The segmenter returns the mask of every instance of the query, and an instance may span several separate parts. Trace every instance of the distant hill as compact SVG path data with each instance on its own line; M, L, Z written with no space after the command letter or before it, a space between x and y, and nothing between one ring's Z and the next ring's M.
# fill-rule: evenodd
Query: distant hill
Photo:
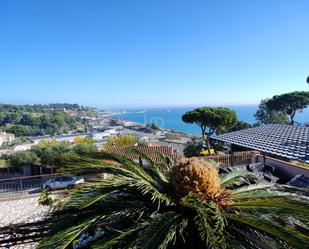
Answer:
M42 112L47 111L66 110L76 110L74 111L81 110L88 110L93 108L88 107L84 107L77 104L60 103L44 104L23 105L1 104L0 102L0 112L12 112L16 111L31 112Z
M59 103L54 103L52 104L46 104L42 105L38 104L32 105L22 105L0 104L0 130L13 133L17 136L51 135L78 132L86 130L84 122L80 117L79 113L82 113L95 110L94 108L84 107L77 104Z

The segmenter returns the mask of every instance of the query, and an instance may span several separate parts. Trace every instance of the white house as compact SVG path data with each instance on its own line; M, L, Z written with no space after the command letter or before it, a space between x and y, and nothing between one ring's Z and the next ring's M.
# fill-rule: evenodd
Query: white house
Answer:
M103 141L110 137L111 136L116 134L116 130L114 129L110 129L108 130L103 131L105 132L92 133L92 135L91 136L94 141Z
M2 146L4 144L11 144L15 139L15 135L11 133L1 132L0 135L0 146Z
M124 121L123 124L123 126L127 127L131 127L136 125L136 123L131 121Z
M49 136L45 136L29 137L29 138L34 144L38 144L39 142L43 140L47 141L56 140L58 142L66 142L73 143L75 138L78 137L91 137L91 134L89 133L84 133L82 134L77 134L65 135Z
M13 149L14 152L19 151L23 151L31 149L31 147L34 145L30 143L31 144L23 144L15 146Z

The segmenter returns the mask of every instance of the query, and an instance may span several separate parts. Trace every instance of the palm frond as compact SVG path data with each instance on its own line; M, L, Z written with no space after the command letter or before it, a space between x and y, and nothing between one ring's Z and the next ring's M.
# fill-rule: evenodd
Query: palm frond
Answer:
M158 157L162 160L163 163L159 166L161 167L163 171L170 171L172 166L173 166L174 162L174 160L169 157L158 151L156 151L155 154L159 156Z
M117 232L110 232L120 227L124 224L128 223L128 224L136 222L143 216L146 208L141 206L129 205L132 203L127 203L126 207L119 208L119 210L112 209L98 210L93 209L88 212L76 212L66 216L61 215L60 217L52 216L51 229L45 239L41 244L41 248L53 248L52 245L56 248L71 248L72 243L76 243L79 244L83 237L93 237L93 234L96 227L100 230L109 231L108 233L104 233L99 236L105 239L110 236L116 236ZM88 218L94 216L94 218ZM72 224L76 224L73 227Z
M71 226L67 229L59 232L50 237L46 237L45 239L41 241L37 248L42 249L49 249L53 248L62 249L71 248L72 243L84 232L98 222L101 217L97 217L92 219L87 220L80 224L73 226Z
M59 172L66 173L78 174L101 173L106 173L118 175L131 176L133 175L133 172L124 167L122 167L110 161L97 159L85 156L82 156L74 154L69 154L62 157L61 161L63 166L59 169Z
M287 186L274 184L272 183L263 184L259 183L260 184L256 184L243 187L236 189L232 191L232 199L236 201L243 200L261 198L287 198L291 200L298 201L308 202L309 201L309 197L305 196L306 191L305 190Z
M224 236L225 221L223 216L222 216L217 204L211 201L204 203L200 202L196 197L192 196L188 196L182 199L182 203L186 206L196 211L196 215L194 219L201 240L205 242L205 246L208 248L218 249L222 249L226 248L226 242Z
M136 196L139 192L141 196L149 197L153 203L159 207L163 203L168 206L174 205L173 200L167 195L157 190L153 185L146 181L142 179L133 179L126 177L120 176L116 176L101 181L100 183L94 183L84 186L80 189L71 193L68 198L64 199L62 207L68 208L72 208L72 207L81 209L90 207L92 205L96 205L99 201L99 205L104 205L104 203L108 203L110 205L111 197L115 203L123 203L124 199L124 194L126 193L131 196L130 199L132 201L136 198L140 198Z
M125 245L130 243L130 238L127 242L128 237L137 236L137 234L140 228L139 227L135 227L133 228L127 229L123 231L119 231L113 230L113 235L107 236L97 240L93 243L88 246L92 249L109 249L113 248L117 246L117 248L125 248Z
M137 163L122 156L109 153L105 152L93 152L93 153L81 156L80 155L72 154L65 155L62 160L63 167L60 169L64 172L79 174L93 172L107 173L134 177L139 177L151 182L155 180L144 170L142 166Z
M235 202L229 205L229 207L232 207L240 209L238 210L253 208L261 208L266 209L271 208L276 209L276 208L280 209L284 209L289 212L293 213L297 213L301 215L305 215L309 217L309 203L303 202L297 202L290 199L275 197L277 198L270 198L258 199L243 201Z
M244 187L237 188L233 190L232 191L233 198L239 196L249 196L256 191L261 190L266 190L276 185L273 183L259 183L257 184L253 184L246 186L242 186Z
M262 217L256 217L227 213L222 213L227 219L230 222L245 226L248 226L256 230L267 234L273 237L278 238L283 241L286 241L289 245L299 249L304 248L304 245L306 245L309 239L309 237L294 229L290 227L283 226L271 220L267 219L262 219Z
M152 202L157 202L158 204L158 208L160 207L161 203L163 203L168 206L174 205L174 201L169 196L164 193L162 193L156 189L153 185L148 182L144 181L135 181L132 185L132 187L135 187L144 195L150 194Z
M253 173L251 173L247 171L245 172L239 171L235 171L237 172L225 173L219 175L220 181L221 186L223 186L230 189L231 188L236 185L246 184L250 184L253 181L255 181L259 178Z
M168 181L166 177L161 170L160 166L156 163L148 156L144 153L136 148L132 147L134 148L129 148L129 150L139 156L144 160L146 160L149 164L149 166L145 166L144 169L147 172L154 178L162 183L167 183Z
M132 151L148 162L148 165L141 165L124 157L106 152L95 152L80 156L72 154L67 155L63 158L64 172L70 172L74 174L82 174L92 172L110 174L106 179L97 178L95 182L85 183L71 190L45 218L40 224L41 228L30 225L28 234L24 225L17 234L5 229L5 234L10 236L25 235L26 239L37 241L33 236L37 233L41 241L39 248L129 248L133 249L200 248L222 249L229 248L242 249L303 248L308 240L309 198L303 195L304 190L265 182L262 174L244 170L245 167L220 175L221 181L221 189L219 183L214 194L205 193L202 198L193 194L179 196L178 191L171 179L171 172L172 160L161 154L162 160L167 163L159 166L151 158L139 151ZM209 178L214 174L218 183L217 170L210 168L216 174L204 173L202 175ZM195 184L194 179L185 182L185 187ZM200 169L195 165L191 163L192 170ZM188 173L183 173L180 177L187 177ZM197 183L195 188L201 187ZM23 240L18 237L19 243Z
M122 164L117 165L101 160L76 156L68 157L66 159L66 169L70 169L73 170L77 168L84 170L88 168L94 168L106 173L117 175L115 181L122 176L120 182L129 186L134 187L142 192L144 195L149 193L153 195L153 201L164 202L168 205L172 205L172 200L162 193L162 182L157 182L157 179L155 179L140 165L132 161L119 156L103 153L103 155L100 153L96 153L96 158L102 157L106 155L117 159L118 162L122 162ZM99 200L104 197L102 193L101 195L97 196Z
M230 236L227 236L227 240L230 248L241 249L257 249L255 248L264 249L291 249L285 242L273 237L271 237L266 234L264 234L247 226L237 226L234 224L229 227L230 232Z
M82 184L84 185L71 192L69 196L63 200L60 207L72 208L73 207L81 209L86 208L94 204L99 201L107 195L113 191L118 190L118 191L133 183L133 179L128 177L122 176L115 177L111 177L103 180L99 182Z
M182 236L186 227L189 221L181 215L174 212L167 212L162 214L156 213L152 214L151 219L142 224L142 228L137 241L137 248L158 249L164 249L176 241L176 236Z

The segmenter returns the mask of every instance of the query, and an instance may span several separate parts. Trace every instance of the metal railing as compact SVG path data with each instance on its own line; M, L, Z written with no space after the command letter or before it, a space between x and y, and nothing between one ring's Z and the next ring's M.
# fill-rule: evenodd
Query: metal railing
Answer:
M20 196L28 194L32 194L41 192L43 184L43 183L60 175L61 174L45 174L47 175L42 175L23 177L4 179L0 179L0 198L5 198L9 197Z
M21 196L32 194L40 193L42 190L43 184L47 181L55 178L59 176L63 176L65 174L47 174L32 176L3 179L0 179L0 200L4 198L16 197ZM107 177L107 174L89 173L80 176L72 176L77 180L83 178L85 182L94 181Z
M219 163L223 166L228 166L237 165L248 164L252 163L253 157L255 154L259 153L255 151L243 151L239 152L234 152L231 154L225 155L221 155L205 156L209 159L211 159Z

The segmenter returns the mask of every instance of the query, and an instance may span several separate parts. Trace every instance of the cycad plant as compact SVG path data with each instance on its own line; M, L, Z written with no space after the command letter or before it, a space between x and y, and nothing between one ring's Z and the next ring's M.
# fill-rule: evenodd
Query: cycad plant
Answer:
M150 248L154 249L175 248L208 248L212 249L235 248L247 249L256 248L307 248L309 239L308 235L309 207L308 199L300 189L265 182L253 173L245 170L238 170L228 173L218 174L218 170L208 162L197 158L185 159L175 163L162 155L162 163L157 164L145 155L135 151L149 163L145 166L117 155L99 152L83 157L72 155L66 158L66 171L82 174L92 172L109 174L107 178L82 185L71 192L54 209L44 220L36 231L35 238L40 240L38 248Z

